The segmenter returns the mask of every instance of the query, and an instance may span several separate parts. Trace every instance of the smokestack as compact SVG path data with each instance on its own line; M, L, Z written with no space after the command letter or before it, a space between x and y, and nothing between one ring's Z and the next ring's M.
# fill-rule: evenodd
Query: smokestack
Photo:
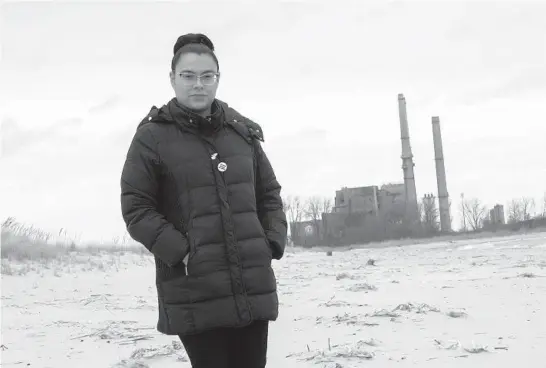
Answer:
M451 232L451 223L449 203L449 197L447 187L446 176L443 153L443 147L439 117L432 117L432 127L434 147L438 193L440 218L441 228L442 232Z
M400 122L402 153L401 155L405 189L406 201L406 219L411 224L415 224L419 219L416 188L414 174L414 168L413 157L410 142L406 106L406 101L403 94L398 94L398 101Z

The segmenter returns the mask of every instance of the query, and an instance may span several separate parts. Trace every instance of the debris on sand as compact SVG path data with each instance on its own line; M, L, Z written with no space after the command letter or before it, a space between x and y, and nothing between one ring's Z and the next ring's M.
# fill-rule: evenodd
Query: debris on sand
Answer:
M478 346L474 344L470 347L463 347L463 350L469 353L476 354L478 353L489 352L489 351L488 347L484 345L480 345Z
M140 336L135 336L129 337L118 342L119 345L130 345L136 343L137 341L150 340L152 339L152 337L148 335L138 335ZM108 339L110 338L106 337L101 336L101 339Z
M366 265L371 266L376 266L375 262L377 261L373 259L369 259L366 264Z
M332 251L327 251L326 255L328 256L332 256Z
M537 275L533 273L529 272L524 272L526 273L522 273L516 276L509 276L503 277L503 279L520 278L533 278L546 277L546 276L541 275Z
M336 280L341 280L345 279L356 280L360 279L360 277L353 275L352 275L348 273L344 272L336 275Z
M375 317L391 317L395 318L400 316L400 314L385 309L381 309L374 312L371 315L367 314L366 315L366 316Z
M454 341L448 342L446 343L440 340L435 339L434 342L435 342L437 347L441 349L448 350L456 350L460 348L461 346L460 342L458 341Z
M113 366L112 368L150 368L146 361L151 360L158 357L175 357L178 362L189 362L182 345L180 341L173 341L172 344L161 345L157 347L141 348L134 350L129 359L125 359Z
M445 343L440 340L435 339L434 341L437 347L446 350L456 350L461 349L468 353L474 354L486 352L490 352L486 345L477 345L474 343L472 343L472 346L468 347L463 346L459 341L453 341Z
M120 321L108 321L106 326L87 334L75 336L71 339L82 339L88 337L97 337L102 340L120 340L119 343L124 344L129 344L136 341L152 339L154 337L150 334L142 334L143 330L153 331L152 327L135 326L136 321L126 321L122 320Z
M366 342L362 341L358 341L355 345L345 345L339 347L338 351L334 352L333 353L335 357L351 358L368 359L372 359L375 355L374 353L369 351L365 350L367 346L369 346Z
M334 316L332 320L336 323L340 323L353 324L358 324L359 321L357 316L353 315L349 315L348 313L344 313L343 315L338 315Z
M101 306L106 305L110 307L112 306L109 299L110 298L112 297L112 294L92 294L81 300L80 299L80 304L84 306L86 306L92 304L96 304Z
M111 367L114 368L150 368L150 366L146 364L141 362L136 362L127 360L123 360Z
M377 289L377 287L373 285L371 285L367 283L358 283L360 284L355 284L349 287L347 290L352 292L369 291L376 291Z
M494 348L496 350L508 350L508 347L504 346L499 346Z
M319 304L319 306L332 307L342 307L349 306L349 303L348 303L344 301L334 300L333 296L331 299L324 303Z
M363 341L361 342L369 346L373 346L374 347L380 345L380 343L379 341L372 338L371 339Z
M324 368L343 368L343 367L340 363L334 362L336 363L332 362L330 362L326 364L325 363Z
M441 312L438 308L431 306L425 303L416 304L410 303L402 303L404 304L400 304L392 311L409 311L407 312L415 311L415 313L420 314L425 314L429 312Z
M318 364L323 363L335 363L338 358L361 360L364 359L366 360L373 359L376 353L366 350L370 346L361 340L355 343L339 345L333 345L327 348L313 351L307 351L299 353L294 353L287 356L288 357L298 357L298 360L311 361Z
M136 360L149 359L161 356L169 356L178 355L179 361L187 361L184 351L180 342L174 341L169 345L164 345L157 347L153 348L141 348L137 349L131 354L130 358Z
M416 304L410 303L405 303L397 305L397 307L390 311L386 309L381 309L376 311L370 315L367 314L366 316L377 317L390 317L394 319L401 316L397 311L405 311L410 312L414 311L418 314L425 314L429 312L439 312L441 311L437 308L429 305L425 303Z
M328 301L324 303L320 303L319 306L330 307L346 307L350 306L354 307L358 307L369 306L366 304L349 303L344 301L338 300L334 300L335 296L334 294Z
M368 327L380 325L376 323L371 323L363 320L362 316L349 314L350 313L345 313L341 314L335 316L331 318L320 317L316 317L315 324L323 324L327 325L332 324L343 324L357 326L364 326Z
M450 311L445 314L448 316L454 318L465 318L469 315L466 312L462 311Z

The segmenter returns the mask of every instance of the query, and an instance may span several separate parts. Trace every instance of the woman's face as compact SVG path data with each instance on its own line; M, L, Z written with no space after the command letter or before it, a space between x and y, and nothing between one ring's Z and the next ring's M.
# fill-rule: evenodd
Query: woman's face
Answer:
M213 58L209 54L183 53L176 64L175 70L170 73L171 84L175 92L176 97L179 103L192 110L198 113L209 112L216 95L219 79L218 68Z

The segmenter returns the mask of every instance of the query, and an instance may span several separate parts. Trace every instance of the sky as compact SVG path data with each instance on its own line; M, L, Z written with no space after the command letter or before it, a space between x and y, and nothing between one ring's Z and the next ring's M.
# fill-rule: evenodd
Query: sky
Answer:
M522 196L535 197L539 211L546 188L546 21L546 2L502 1L385 1L379 2L333 1L267 2L212 2L208 1L91 3L75 2L2 2L0 21L1 53L1 147L0 214L3 220L9 216L54 233L62 228L79 241L107 241L126 232L120 210L120 175L127 150L137 126L152 105L161 106L174 96L168 77L174 41L185 32L205 32L214 42L222 74L217 96L262 126L266 139L264 146L286 195L333 197L342 186L363 186L402 181L400 132L397 94L405 94L418 195L437 193L431 121L432 116L440 116L448 187L456 219L461 192L468 198L476 197L489 207Z

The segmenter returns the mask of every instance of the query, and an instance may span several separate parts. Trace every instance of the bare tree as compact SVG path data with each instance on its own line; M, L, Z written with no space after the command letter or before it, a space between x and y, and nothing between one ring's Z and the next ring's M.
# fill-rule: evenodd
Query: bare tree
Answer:
M289 222L291 221L290 216L290 209L291 205L290 200L291 202L291 196L282 196L283 210L287 218L288 223Z
M520 200L516 199L513 199L509 202L508 207L508 223L517 223L523 220L522 204Z
M436 233L440 230L439 217L439 213L438 208L436 204L436 197L431 194L423 197L419 207L421 211L421 220L426 234L429 235Z
M522 197L521 200L521 205L523 220L526 221L531 220L533 216L534 212L535 202L533 198L529 197Z
M529 197L521 197L523 198L515 199L511 200L508 207L508 219L509 223L515 223L530 220L533 216L535 206L535 202L533 198Z
M468 230L467 221L467 213L465 204L464 193L461 193L461 202L459 210L461 215L461 231L467 232L466 231Z
M288 234L287 239L288 243L290 243L292 239L293 234L292 233L292 225L291 210L292 205L291 200L291 196L285 197L287 196L282 196L283 210L288 222Z
M305 213L308 218L313 222L315 229L316 233L319 234L321 228L322 214L330 211L332 206L331 200L327 198L322 198L317 196L313 196L307 200L305 207Z
M327 197L326 196L323 200L323 204L322 209L323 213L330 213L332 209L332 202L331 198Z
M486 207L482 204L480 200L476 198L473 198L468 200L464 200L462 204L464 211L465 220L473 231L481 229L486 218L487 212Z
M290 226L290 235L293 242L297 236L295 226L295 224L302 221L305 211L303 202L299 196L287 196L283 201L285 209L288 219Z
M305 208L305 213L308 218L314 223L315 231L318 233L320 227L320 223L322 212L322 198L315 196L310 198L306 201Z

